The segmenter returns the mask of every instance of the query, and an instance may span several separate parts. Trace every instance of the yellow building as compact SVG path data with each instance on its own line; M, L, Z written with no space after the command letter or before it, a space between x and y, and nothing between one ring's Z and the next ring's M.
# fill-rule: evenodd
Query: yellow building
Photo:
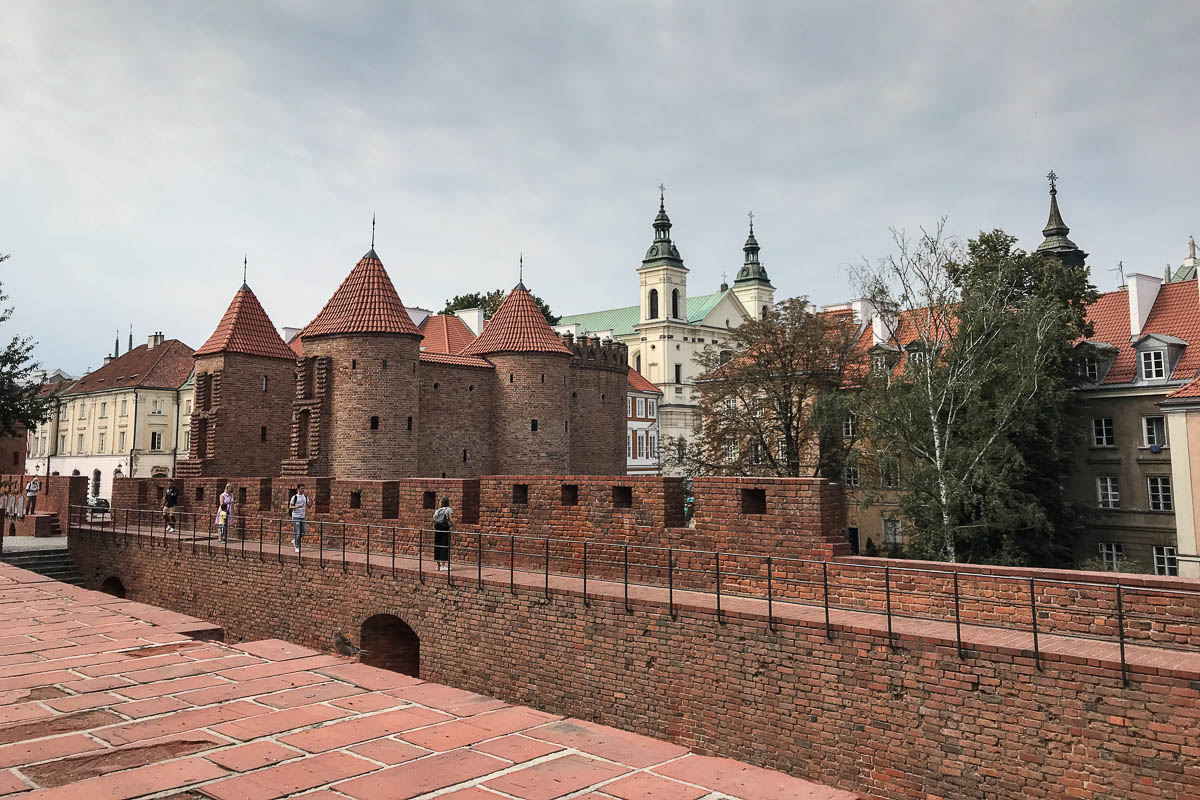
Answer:
M51 418L28 434L27 470L38 474L85 475L90 477L90 495L109 498L114 473L136 477L173 476L180 441L187 443L180 435L181 423L191 399L191 392L182 389L192 372L192 349L178 340L167 340L158 332L122 356L106 358L104 366L63 387L56 395Z

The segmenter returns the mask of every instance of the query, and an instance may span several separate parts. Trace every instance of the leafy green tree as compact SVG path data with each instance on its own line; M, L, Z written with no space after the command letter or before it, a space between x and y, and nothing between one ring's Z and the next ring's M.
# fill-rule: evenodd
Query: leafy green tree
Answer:
M22 435L47 419L49 414L49 399L39 396L42 384L29 382L29 376L39 365L30 359L35 343L29 338L14 336L0 351L0 434L7 436ZM12 317L13 307L9 306L0 309L0 325L6 322ZM0 254L0 264L9 258L9 254ZM0 304L9 298L0 291Z
M729 331L719 345L710 345L694 357L703 374L696 384L696 435L687 443L672 439L664 441L663 458L669 470L685 474L764 475L790 477L820 475L840 480L843 459L854 438L845 436L843 426L850 411L849 398L838 390L861 369L865 355L857 349L858 327L850 313L820 313L801 297L779 302L760 319L749 319Z
M948 560L1019 564L1061 564L1086 515L1065 493L1064 485L1077 426L1073 418L1079 362L1074 345L1086 332L1085 308L1096 297L1085 273L1015 248L1015 238L997 230L981 234L964 249L945 235L941 224L914 242L894 231L897 253L860 275L864 293L884 320L888 341L874 349L872 371L857 399L858 411L873 446L896 454L902 462L900 510L913 526L909 554Z
M474 308L482 308L486 319L490 319L501 304L508 293L500 288L485 293L475 292L456 296L451 300L447 300L442 313L447 314L458 310ZM559 316L553 314L549 306L537 295L532 295L537 306L544 316L549 324L556 325L559 321Z

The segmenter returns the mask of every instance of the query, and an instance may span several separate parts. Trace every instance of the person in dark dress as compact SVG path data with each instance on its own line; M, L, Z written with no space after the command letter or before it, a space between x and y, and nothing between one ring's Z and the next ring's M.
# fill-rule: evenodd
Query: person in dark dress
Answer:
M441 505L434 513L433 517L434 531L434 555L438 570L448 569L450 560L450 546L452 511L448 497L443 497Z

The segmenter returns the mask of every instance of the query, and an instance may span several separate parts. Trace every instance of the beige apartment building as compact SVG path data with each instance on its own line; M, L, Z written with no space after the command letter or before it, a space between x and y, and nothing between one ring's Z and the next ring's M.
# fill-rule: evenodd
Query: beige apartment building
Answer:
M181 422L190 412L191 392L183 389L192 371L192 349L178 340L166 340L161 333L154 333L147 342L117 357L107 357L102 367L61 388L55 395L54 406L49 420L28 433L27 470L39 474L84 475L90 478L90 496L110 498L113 475L142 477L173 476L181 441L186 454L186 439L180 436Z

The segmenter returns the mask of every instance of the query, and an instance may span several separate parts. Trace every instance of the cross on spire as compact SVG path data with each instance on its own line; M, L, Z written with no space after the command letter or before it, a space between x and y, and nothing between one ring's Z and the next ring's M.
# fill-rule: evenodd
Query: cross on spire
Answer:
M748 213L750 232L753 233L753 223L754 215L751 209Z
M376 218L373 212L372 221L371 244L371 249L374 250L375 240L375 236Z
M1058 178L1057 174L1052 170L1046 176L1050 184L1050 194L1056 194L1056 185Z
M661 181L658 187L660 190L660 209L663 209L665 206L665 186Z

